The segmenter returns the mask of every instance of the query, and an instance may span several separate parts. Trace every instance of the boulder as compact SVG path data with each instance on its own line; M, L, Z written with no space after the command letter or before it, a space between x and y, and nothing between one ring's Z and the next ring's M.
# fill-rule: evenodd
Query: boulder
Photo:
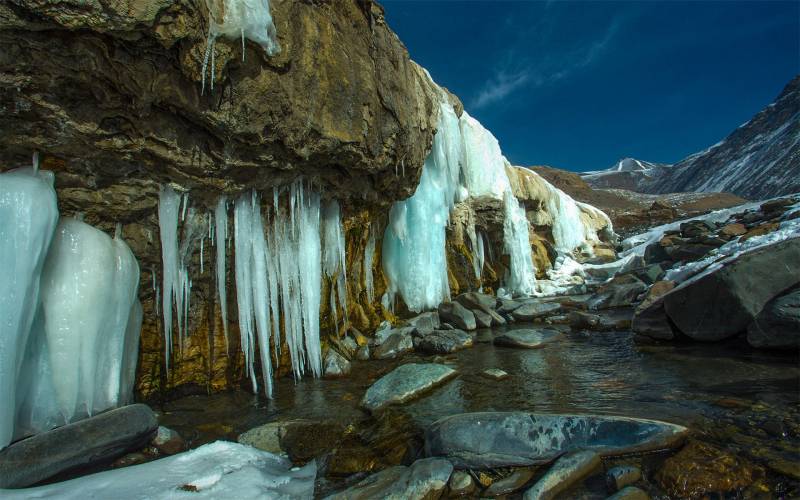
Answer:
M613 495L609 496L606 500L650 500L650 496L643 490L634 486L627 486L619 491Z
M438 313L434 311L423 313L407 321L408 326L415 328L415 335L423 336L432 332L440 326L440 319Z
M498 299L499 306L495 309L500 313L504 313L508 314L525 304L523 302L510 299Z
M488 313L491 317L491 326L504 326L507 324L507 320L500 314L494 310L489 310Z
M438 312L441 319L442 320L451 324L458 328L465 330L474 330L476 327L476 321L473 313L458 302L446 302L438 305Z
M471 335L461 330L455 329L453 330L437 330L427 336L415 339L414 342L415 349L422 352L436 354L447 354L473 345L473 339Z
M493 324L493 320L492 316L478 309L474 309L472 312L475 318L477 328L490 328Z
M747 340L750 345L760 348L779 348L796 349L800 348L800 287L780 295L768 302L762 310L747 328Z
M613 416L541 414L522 412L484 412L453 415L436 421L425 431L425 449L428 456L447 457L457 468L483 468L536 465L549 462L565 453L581 450L591 450L602 456L613 456L671 448L683 442L689 430L684 427L660 421Z
M268 452L289 457L295 463L306 463L333 450L341 445L348 431L347 426L334 420L296 419L270 422L251 429L241 434L238 438L238 442Z
M648 289L644 298L637 307L637 310L644 310L655 302L660 297L664 295L675 287L675 282L669 280L657 281Z
M543 302L534 301L525 304L511 311L511 314L514 319L518 321L532 321L539 318L556 313L561 307L559 303L549 302Z
M181 452L187 450L187 444L178 432L163 426L159 426L151 444L157 448L160 453L167 455L173 455Z
M532 330L526 329L524 330L514 330L506 332L494 338L494 344L500 346L518 348L535 349L543 347L547 344L553 342L562 336L561 332L554 330Z
M609 282L602 285L597 291L594 297L588 302L588 308L593 310L630 306L636 302L638 296L647 290L647 285L632 274L617 275Z
M324 378L336 378L344 376L350 373L351 369L351 363L343 356L333 349L328 349L324 359L324 366L323 368Z
M435 458L426 458L415 461L411 466L394 466L369 476L353 486L343 491L327 497L326 500L369 500L383 498L424 500L429 499L438 499L446 488L453 472L453 466L446 460Z
M373 359L393 359L413 350L414 346L411 334L413 328L397 329L382 343L374 347L371 352Z
M483 492L482 496L491 498L498 497L502 495L508 495L520 489L524 486L531 480L535 473L535 468L526 467L528 468L519 468L515 470L509 475L499 480L494 482Z
M581 311L571 311L567 316L567 320L572 330L582 330L605 331L615 329L615 323L602 316Z
M148 406L141 404L134 404L113 410L30 437L12 444L0 452L0 488L20 488L32 485L63 472L113 460L129 451L141 449L151 440L158 427L155 415Z
M620 465L613 467L606 472L606 484L610 492L614 492L619 490L638 481L642 476L641 471L638 467L631 465Z
M492 296L477 292L469 292L457 296L454 300L469 309L486 311L496 309L497 300Z
M413 363L400 366L378 380L368 389L361 402L361 407L373 412L393 404L401 404L413 399L430 390L443 384L457 375L455 370L447 366L439 364L424 364Z
M465 497L471 494L475 489L475 483L470 474L464 471L459 471L457 470L452 472L448 485L449 491L451 497Z
M800 238L792 238L724 259L681 284L663 296L665 312L679 330L695 340L710 341L720 340L743 332L770 300L800 282Z
M598 469L601 464L601 458L596 452L587 450L570 453L559 458L543 477L523 495L523 500L552 500L560 493L566 490Z
M638 335L658 340L671 340L675 338L675 333L664 309L664 297L662 296L657 298L644 308L637 307L631 323L631 330Z

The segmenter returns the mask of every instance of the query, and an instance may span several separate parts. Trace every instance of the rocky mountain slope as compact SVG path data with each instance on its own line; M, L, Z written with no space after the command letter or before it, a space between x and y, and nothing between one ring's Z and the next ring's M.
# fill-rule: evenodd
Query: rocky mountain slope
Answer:
M800 75L788 83L776 100L718 143L703 151L694 154L671 166L626 159L604 171L588 172L582 176L594 187L628 189L645 193L657 194L694 191L703 192L729 192L747 199L758 200L800 191Z

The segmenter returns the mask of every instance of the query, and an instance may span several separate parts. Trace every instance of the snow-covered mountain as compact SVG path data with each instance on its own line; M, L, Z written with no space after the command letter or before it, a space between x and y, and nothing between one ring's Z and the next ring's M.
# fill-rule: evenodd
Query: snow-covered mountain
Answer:
M586 173L582 176L592 187L619 188L654 194L691 191L710 192L729 192L748 199L758 200L791 193L800 192L800 74L790 81L775 101L718 143L671 166L650 163L632 159L621 160L615 166L603 171Z
M642 185L659 175L662 170L670 165L645 161L632 158L623 158L610 168L604 170L584 172L580 176L594 188L612 188L625 189L639 191Z

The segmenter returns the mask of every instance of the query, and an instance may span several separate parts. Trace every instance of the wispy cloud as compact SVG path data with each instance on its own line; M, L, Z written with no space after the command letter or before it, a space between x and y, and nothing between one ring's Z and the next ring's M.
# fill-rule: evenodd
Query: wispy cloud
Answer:
M613 20L605 31L597 38L581 45L556 53L528 48L521 57L522 52L512 45L500 58L501 62L491 76L485 83L471 103L474 109L480 109L502 100L514 92L524 88L536 88L553 84L568 77L577 72L596 63L604 57L611 47L613 40L621 25L621 17ZM529 55L536 52L546 54L534 59ZM527 44L531 41L519 40L519 45Z
M486 83L473 102L474 108L482 108L502 99L530 81L530 73L524 70L515 74L510 74L502 70L499 71Z

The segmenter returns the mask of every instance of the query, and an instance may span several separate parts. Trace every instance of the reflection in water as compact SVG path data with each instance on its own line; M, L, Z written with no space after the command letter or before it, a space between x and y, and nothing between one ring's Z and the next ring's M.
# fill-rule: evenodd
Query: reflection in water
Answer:
M637 347L628 332L585 333L566 333L561 339L538 350L503 348L485 342L437 361L456 365L459 377L425 397L403 407L422 427L441 417L461 412L522 410L552 413L600 413L659 419L681 424L711 435L725 424L725 429L739 429L718 439L750 448L756 438L759 445L778 448L784 459L800 464L797 451L800 428L798 383L800 376L797 358L757 352L735 344L699 344L658 347ZM435 357L412 354L401 360L354 362L352 376L337 380L280 380L276 385L276 400L268 401L240 392L186 398L164 405L162 423L188 436L194 446L223 436L233 440L240 432L269 421L304 418L334 419L342 423L357 423L369 417L357 405L372 382L403 362L432 362ZM778 437L768 435L759 428L772 418L793 431ZM483 370L498 367L511 375L500 382L480 376ZM735 408L718 401L736 399Z

